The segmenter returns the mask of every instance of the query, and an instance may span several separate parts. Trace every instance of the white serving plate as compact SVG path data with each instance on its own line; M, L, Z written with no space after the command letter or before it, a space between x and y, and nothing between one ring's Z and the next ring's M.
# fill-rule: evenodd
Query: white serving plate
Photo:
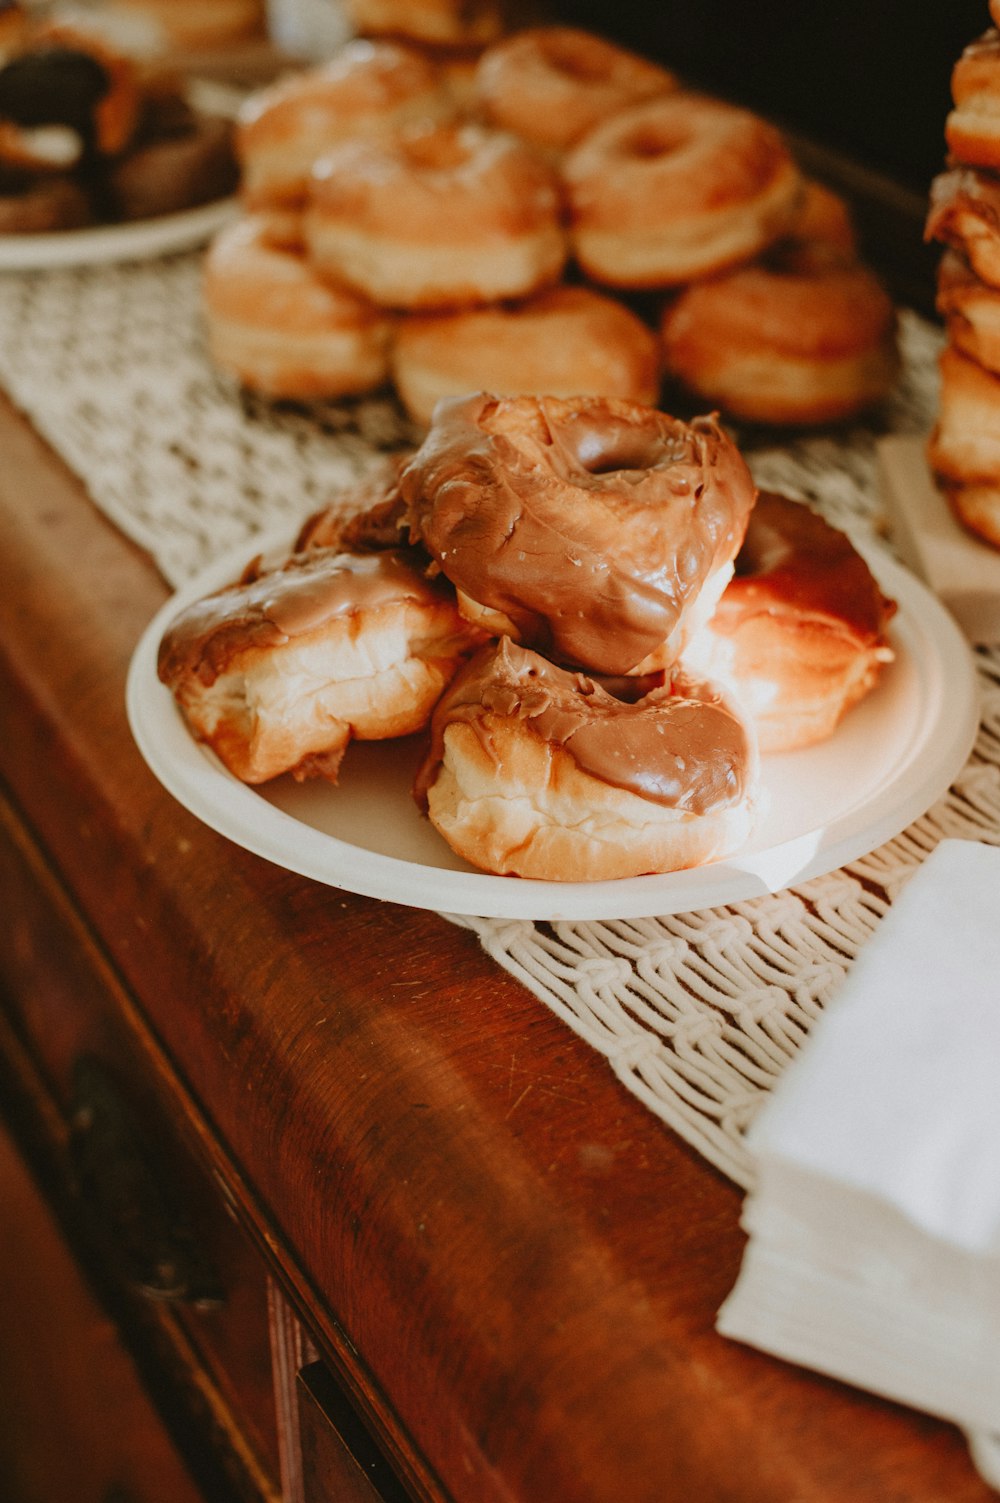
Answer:
M872 694L849 713L833 737L818 747L763 759L764 806L753 839L736 856L687 871L594 883L554 883L484 874L458 858L416 808L409 790L420 752L420 737L385 743L356 743L349 748L337 787L318 780L300 784L286 776L257 789L239 782L188 732L169 691L156 678L157 648L167 624L182 607L239 576L250 555L287 542L287 534L233 551L194 579L159 610L136 647L128 675L127 710L134 738L149 767L172 796L207 825L241 846L289 870L350 892L440 912L542 920L646 917L720 906L783 889L857 859L900 832L941 797L969 757L979 722L978 683L971 650L949 614L918 580L880 549L865 554L884 592L899 604L889 632L896 656Z

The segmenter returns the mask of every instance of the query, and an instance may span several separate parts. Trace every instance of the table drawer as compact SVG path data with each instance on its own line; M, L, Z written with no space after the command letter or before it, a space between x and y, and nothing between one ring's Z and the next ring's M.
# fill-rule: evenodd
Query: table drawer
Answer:
M117 1300L170 1392L170 1401L222 1465L239 1498L274 1499L280 1495L281 1458L272 1369L267 1268L233 1211L220 1168L201 1159L198 1114L113 970L9 805L0 800L0 891L7 941L0 951L0 1055L30 1135L43 1146L54 1191L84 1243L76 1251Z

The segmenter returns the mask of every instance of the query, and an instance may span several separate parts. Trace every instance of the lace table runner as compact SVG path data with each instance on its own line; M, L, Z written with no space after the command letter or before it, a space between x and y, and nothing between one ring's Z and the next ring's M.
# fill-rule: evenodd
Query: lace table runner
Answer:
M199 306L200 256L189 254L137 264L0 275L0 379L11 397L86 485L96 506L150 553L169 584L179 586L219 553L285 522L291 533L303 517L417 437L390 397L302 408L256 401L215 374L205 354ZM462 918L491 956L605 1057L624 1085L727 1177L748 1188L752 1175L743 1135L768 1091L808 1034L811 1024L905 881L941 838L955 836L1000 844L1000 644L977 654L983 692L983 722L974 754L947 794L900 836L850 866L775 895L701 912L644 920L543 923ZM880 528L875 428L858 426L831 437L742 443L759 484L798 493L857 538ZM903 313L904 376L880 430L919 434L928 427L935 404L937 332L912 314Z

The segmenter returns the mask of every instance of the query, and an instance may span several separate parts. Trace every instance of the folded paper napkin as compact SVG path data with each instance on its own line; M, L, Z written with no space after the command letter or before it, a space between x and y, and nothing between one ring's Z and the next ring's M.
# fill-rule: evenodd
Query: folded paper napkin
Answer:
M1000 850L973 841L943 840L907 883L752 1126L748 1142L757 1170L756 1186L745 1202L743 1224L750 1235L738 1281L717 1316L719 1332L811 1368L955 1422L969 1434L973 1459L986 1479L1000 1488L1000 1199Z

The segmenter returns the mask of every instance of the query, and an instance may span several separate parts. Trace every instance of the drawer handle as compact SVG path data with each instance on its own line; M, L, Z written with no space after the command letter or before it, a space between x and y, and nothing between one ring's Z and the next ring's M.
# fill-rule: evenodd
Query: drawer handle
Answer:
M138 1121L109 1072L92 1056L83 1056L75 1063L70 1145L81 1195L110 1235L130 1286L151 1300L213 1308L223 1303L220 1283L197 1240L189 1221L166 1193Z

